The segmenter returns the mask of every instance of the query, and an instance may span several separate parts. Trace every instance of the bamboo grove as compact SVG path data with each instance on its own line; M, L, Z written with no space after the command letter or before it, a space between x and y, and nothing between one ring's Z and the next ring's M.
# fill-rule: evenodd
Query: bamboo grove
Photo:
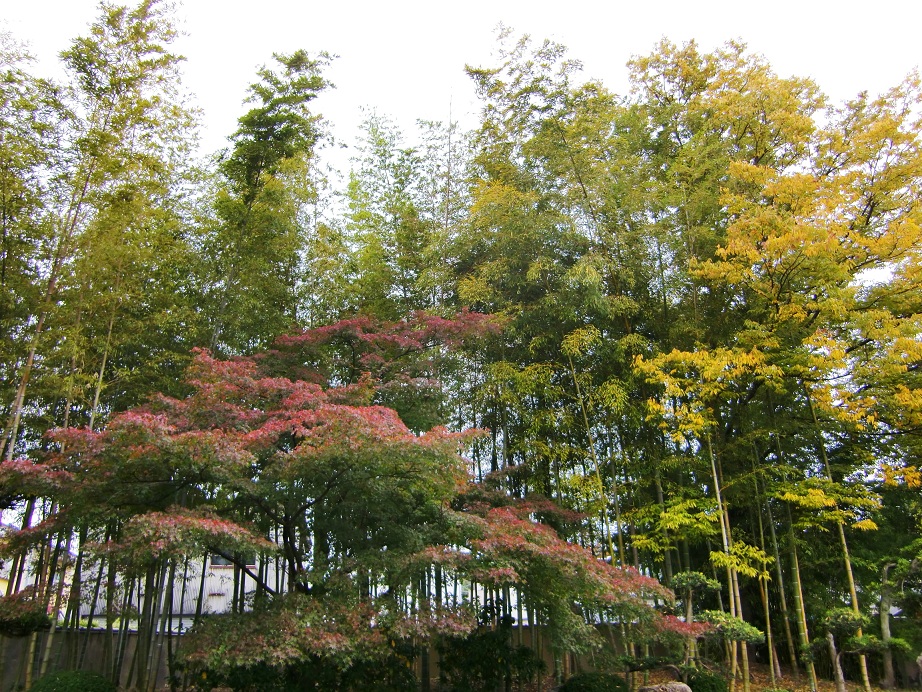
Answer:
M296 667L345 690L370 676L387 689L429 688L429 650L439 650L450 679L451 652L514 621L532 626L509 640L527 649L548 645L565 677L579 652L620 672L667 651L686 667L720 662L734 687L749 691L751 667L766 666L776 687L830 680L894 688L922 649L922 477L917 456L922 442L922 84L915 73L886 93L832 104L810 78L777 76L765 59L732 42L710 52L664 41L628 64L631 89L621 96L582 76L579 63L560 45L504 35L497 65L466 68L483 105L477 129L422 121L411 137L378 112L368 112L345 183L323 163L326 53L277 55L258 71L228 148L208 160L194 157L198 114L185 105L170 9L148 0L133 8L102 5L97 23L60 54L69 79L59 84L34 75L30 57L7 35L0 45L0 271L3 557L9 579L0 614L7 635L35 616L49 632L28 631L31 649L15 679L27 686L50 668L85 668L88 632L106 630L105 673L139 689L152 689L159 655L168 659L173 689L232 669L279 682ZM231 613L209 616L202 594L210 555L233 564ZM173 618L191 610L193 632L177 638ZM135 652L127 657L123 634L138 630Z

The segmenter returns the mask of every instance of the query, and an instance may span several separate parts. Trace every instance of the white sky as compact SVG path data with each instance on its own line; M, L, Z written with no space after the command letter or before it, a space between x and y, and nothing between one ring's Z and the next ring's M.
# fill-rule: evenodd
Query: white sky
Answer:
M733 1L727 0L596 1L580 0L472 0L450 3L407 0L297 2L293 0L183 0L175 13L185 34L176 49L186 57L184 83L204 111L202 137L203 154L222 147L244 109L242 101L259 65L270 63L272 52L325 51L339 55L328 75L338 88L317 98L314 108L332 122L334 134L341 142L352 143L363 105L391 117L409 132L417 118L447 121L451 104L453 119L472 127L478 107L463 65L490 66L496 25L502 23L537 40L549 38L569 46L571 57L583 60L586 76L600 78L610 90L623 94L627 88L626 61L633 55L647 54L663 36L677 43L693 38L707 51L730 39L743 39L752 51L764 54L780 76L811 76L832 99L840 101L866 89L875 94L895 85L922 61L922 2L915 0L838 1L816 0ZM7 0L0 12L0 27L28 43L44 74L53 74L56 56L97 17L96 0Z

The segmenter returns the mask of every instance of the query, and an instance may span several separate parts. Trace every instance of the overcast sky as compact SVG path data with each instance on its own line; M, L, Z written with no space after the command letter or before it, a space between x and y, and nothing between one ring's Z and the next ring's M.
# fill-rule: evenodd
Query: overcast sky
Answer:
M202 147L205 153L222 147L244 108L241 102L258 66L270 62L272 52L289 52L301 48L338 54L328 76L338 87L315 101L315 108L333 123L335 136L344 143L352 142L364 106L390 116L408 131L417 118L447 121L450 107L454 119L471 126L478 108L463 65L491 65L496 26L501 23L538 40L549 38L569 46L571 56L583 60L586 75L601 79L609 89L623 94L627 88L626 62L634 55L648 54L662 36L679 43L693 38L707 51L730 39L743 39L752 51L764 54L780 76L811 76L834 101L844 100L865 89L875 94L895 85L922 61L919 33L922 23L922 1L876 0L872 3L810 0L759 2L704 0L629 2L474 0L451 3L396 0L300 2L292 0L184 0L175 10L179 26L185 32L176 49L186 57L184 83L204 111ZM53 74L57 54L97 16L96 0L8 0L0 13L0 27L28 43L44 74Z

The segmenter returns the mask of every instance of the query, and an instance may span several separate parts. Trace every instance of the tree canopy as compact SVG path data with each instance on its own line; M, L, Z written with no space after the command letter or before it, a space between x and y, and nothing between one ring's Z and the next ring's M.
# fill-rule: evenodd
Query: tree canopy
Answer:
M466 68L482 105L478 127L463 133L457 123L420 122L414 134L367 110L349 172L325 166L322 108L332 56L300 50L275 56L256 75L227 148L206 160L193 156L198 113L186 107L170 6L147 0L134 7L102 5L97 21L60 54L67 75L60 83L38 76L29 55L5 36L0 44L0 320L0 404L5 421L0 486L9 587L0 600L0 628L31 639L35 656L16 674L25 686L49 667L56 633L103 625L109 636L101 665L108 677L145 690L156 684L154 658L165 639L172 684L280 690L309 681L330 689L431 687L430 652L441 652L443 684L463 689L568 676L578 655L591 653L596 667L630 673L651 664L641 653L654 642L674 661L693 668L719 658L732 684L749 690L753 661L768 662L774 686L782 662L815 690L818 678L898 685L899 661L922 649L920 620L922 357L922 83L915 72L890 90L833 104L809 77L782 76L739 41L713 48L663 41L629 63L626 95L584 77L565 46L500 32L496 63ZM233 569L229 613L209 615L202 604L207 570L215 556ZM131 661L116 636L130 626L140 631ZM60 654L63 667L86 667L85 646ZM177 649L172 634L186 614L196 624Z

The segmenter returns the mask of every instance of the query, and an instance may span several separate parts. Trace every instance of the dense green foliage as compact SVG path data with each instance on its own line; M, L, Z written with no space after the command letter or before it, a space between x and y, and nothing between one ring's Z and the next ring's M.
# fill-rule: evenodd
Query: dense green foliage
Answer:
M507 616L500 619L496 627L491 628L489 620L467 635L444 638L438 643L440 684L456 692L474 692L478 690L491 689L507 684L514 684L518 689L524 684L531 683L544 672L544 663L530 647L513 644L512 618Z
M728 686L726 679L722 676L718 674L704 670L695 670L688 674L686 681L693 692L727 692Z
M11 579L0 609L6 632L25 635L49 625L48 644L23 668L24 682L40 676L58 630L103 624L110 636L104 666L113 678L126 668L140 690L153 684L148 664L162 643L174 683L239 689L354 688L371 678L390 690L441 679L459 689L529 681L543 660L593 652L602 660L637 660L638 648L656 642L673 662L694 668L703 656L715 657L748 692L752 655L816 674L895 686L899 667L922 647L922 464L922 84L915 73L888 92L832 104L809 78L778 76L765 59L732 42L711 51L664 41L629 63L630 91L621 96L584 77L563 46L503 35L496 65L467 68L482 102L480 125L466 134L453 123L420 123L415 143L384 115L367 112L343 190L324 171L322 105L330 56L294 50L258 70L228 148L208 161L194 158L196 115L185 106L169 5L144 0L135 8L102 5L97 21L60 54L67 76L60 84L37 76L27 55L4 37L0 49L0 411L4 418L0 500L6 532L0 545ZM231 563L230 613L206 618L201 605L180 648L160 625L173 619L173 594L187 610L202 589L208 554ZM137 622L140 653L128 658L116 634ZM541 638L510 631L513 620L541 626ZM70 647L61 665L85 666L85 649ZM695 692L716 680L693 671ZM441 670L429 670L432 650L441 651Z
M62 671L50 674L34 682L30 689L36 692L116 692L117 686L100 674L82 670Z
M611 673L595 672L588 673L580 673L571 677L559 688L561 692L627 692L628 686L622 677Z
M372 692L402 692L418 688L418 682L411 669L407 667L405 657L395 656L391 659L374 663L360 662L352 665L346 669L340 669L319 658L311 659L282 667L261 663L250 666L235 667L223 665L218 668L201 671L193 678L192 689L210 690L215 687L228 688L237 692L299 692L303 690L328 690L332 692L359 692L366 689Z

